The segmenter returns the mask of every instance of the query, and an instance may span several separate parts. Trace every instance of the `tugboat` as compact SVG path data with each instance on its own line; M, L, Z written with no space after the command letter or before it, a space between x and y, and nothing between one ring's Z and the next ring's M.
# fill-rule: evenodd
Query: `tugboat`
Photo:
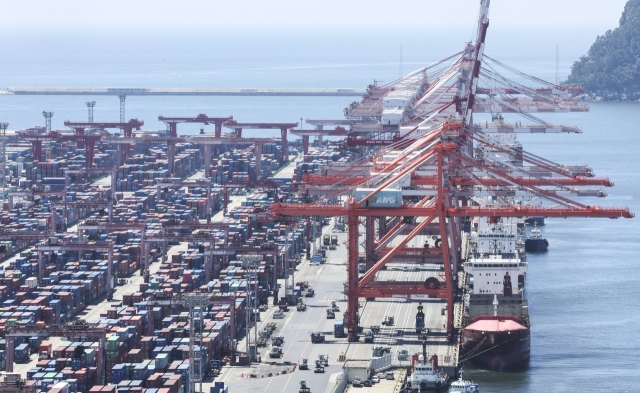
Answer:
M546 252L548 249L548 241L542 237L539 228L538 230L536 224L531 231L530 235L526 238L525 243L525 251L530 252Z
M426 351L426 340L423 340L422 347L422 353L418 356L413 354L413 369L409 381L411 390L417 389L420 391L438 389L441 387L445 386L448 381L448 374L438 371L438 360L437 355L433 355L427 362Z

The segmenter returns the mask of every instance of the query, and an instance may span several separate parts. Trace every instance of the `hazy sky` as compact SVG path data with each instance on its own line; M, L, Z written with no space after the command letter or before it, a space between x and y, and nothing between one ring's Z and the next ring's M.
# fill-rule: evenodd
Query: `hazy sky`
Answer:
M320 0L313 1L299 0L239 0L233 1L197 0L64 0L60 1L42 0L3 0L0 30L27 29L33 33L54 29L75 30L102 30L107 35L111 29L125 30L142 29L181 30L214 30L220 28L242 29L283 29L318 28L330 30L334 28L390 29L412 27L453 27L459 20L466 30L476 18L479 2L475 0ZM536 26L542 27L562 27L589 26L599 29L613 28L617 25L626 0L493 0L491 6L491 24L500 27Z
M396 73L401 57L406 71L424 65L462 49L466 43L475 39L479 0L226 0L1 0L0 46L6 54L0 64L0 86L66 85L79 84L146 86L149 75L170 75L171 79L156 82L162 86L185 85L186 75L194 75L192 83L199 86L204 83L199 73L218 73L206 83L216 86L226 83L236 86L280 86L284 84L313 87L329 85L359 86L365 83L353 77L360 72L368 78L388 78L389 69ZM573 62L585 55L597 36L618 25L626 0L492 0L486 53L524 71L549 79L555 78L556 50L559 46L559 78L566 78ZM300 69L299 82L294 82L290 73L283 73L290 82L264 79L274 77L268 67L284 65ZM258 75L254 79L229 80L228 70ZM304 73L304 67L338 65L343 68ZM387 69L365 69L363 65L390 65ZM100 74L111 79L101 81ZM319 80L309 80L311 73ZM343 79L335 80L336 75L343 75ZM112 75L123 77L113 81ZM172 78L178 73L182 79Z

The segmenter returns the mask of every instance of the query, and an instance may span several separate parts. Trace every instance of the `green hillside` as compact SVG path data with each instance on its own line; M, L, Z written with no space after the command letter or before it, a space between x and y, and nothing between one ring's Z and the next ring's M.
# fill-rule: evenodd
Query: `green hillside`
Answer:
M567 80L567 84L581 84L588 93L608 99L619 99L623 98L636 99L640 96L640 0L629 0L626 5L620 21L620 26L612 31L607 31L603 36L599 36L589 50L587 55L582 57L573 64L571 73Z

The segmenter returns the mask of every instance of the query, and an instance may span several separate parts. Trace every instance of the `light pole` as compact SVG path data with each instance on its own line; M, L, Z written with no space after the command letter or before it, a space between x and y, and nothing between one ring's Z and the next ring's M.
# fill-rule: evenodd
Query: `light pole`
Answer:
M255 325L254 338L255 351L251 361L257 361L258 322L254 311L258 297L257 266L262 260L262 256L258 255L238 255L237 259L243 262L243 267L248 270L247 289L247 294L246 298L248 311L246 321L246 352L249 356L251 354L250 339L251 336L250 331L250 326L251 316L253 317ZM253 290L254 296L253 302L251 299L251 289L250 284L255 276L255 282Z
M94 109L96 102L94 101L87 101L86 104L88 108L88 121L89 123L93 123L93 115Z
M184 303L189 309L189 333L190 345L189 380L188 393L195 393L196 382L199 382L199 391L202 392L202 377L204 366L203 362L204 358L203 353L202 339L203 317L203 310L209 306L211 294L206 293L194 293L183 296ZM195 324L196 317L199 319L199 326L196 331ZM198 347L198 351L196 351L196 343Z

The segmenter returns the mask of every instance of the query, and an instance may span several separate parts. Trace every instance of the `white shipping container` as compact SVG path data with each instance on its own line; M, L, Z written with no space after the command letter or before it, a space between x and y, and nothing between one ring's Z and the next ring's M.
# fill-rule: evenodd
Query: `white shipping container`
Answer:
M61 391L61 393L69 393L69 383L67 382L59 382L55 384L53 388L56 389L60 389Z
M37 288L38 280L36 277L30 277L26 279L26 285L30 288L32 289Z

